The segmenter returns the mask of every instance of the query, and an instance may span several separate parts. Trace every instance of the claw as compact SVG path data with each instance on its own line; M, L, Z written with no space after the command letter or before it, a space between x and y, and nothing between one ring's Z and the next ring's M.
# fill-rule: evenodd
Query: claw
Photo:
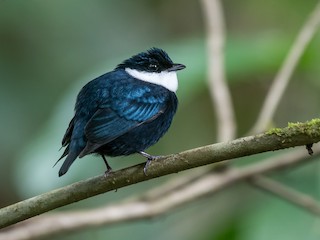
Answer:
M104 174L104 176L106 179L109 175L109 174L113 172L112 168L110 168L106 170Z
M151 161L164 157L162 156L154 156L142 151L138 152L145 157L147 158L147 161L145 165L143 170L145 175L147 176L147 170L151 162Z
M146 177L147 175L147 170L152 160L153 159L148 159L145 165L143 170L145 175Z

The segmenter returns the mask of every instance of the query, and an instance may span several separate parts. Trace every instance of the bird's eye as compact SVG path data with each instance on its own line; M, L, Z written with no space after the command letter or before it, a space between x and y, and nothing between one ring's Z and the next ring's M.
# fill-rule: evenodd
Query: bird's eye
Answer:
M158 70L158 65L153 63L151 63L150 65L149 63L149 68L152 70Z

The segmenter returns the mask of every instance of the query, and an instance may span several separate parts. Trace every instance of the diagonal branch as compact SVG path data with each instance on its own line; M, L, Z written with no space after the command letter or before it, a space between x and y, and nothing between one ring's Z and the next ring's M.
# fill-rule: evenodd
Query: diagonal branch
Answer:
M261 189L290 202L302 208L319 217L320 217L320 207L319 202L314 199L310 196L297 191L269 178L268 178L261 176L254 176L248 179L254 185Z
M272 119L292 75L303 53L318 29L320 24L320 0L311 13L301 29L282 66L277 74L266 98L258 118L250 132L252 134L261 132L265 130ZM255 176L251 182L255 186L267 191L281 198L299 206L315 214L319 214L319 209L317 209L317 203L310 197L289 188L277 182L262 176Z
M0 210L0 228L2 228L26 219L63 206L100 194L140 182L197 167L226 160L247 156L264 152L300 146L320 141L320 119L315 119L310 122L291 124L287 127L282 129L274 129L266 133L237 139L232 141L215 144L189 150L157 160L153 161L148 170L148 175L146 176L143 171L144 164L141 164L114 172L109 174L107 179L102 175L78 182L70 185L20 202L1 209Z
M319 2L301 29L284 62L282 66L276 76L266 98L261 111L256 122L250 132L252 134L258 133L266 130L268 125L272 119L281 99L286 88L288 84L290 78L298 62L312 38L314 36L320 25L320 0Z
M159 192L151 190L139 198L135 198L124 202L92 210L86 211L57 213L40 216L15 225L0 234L0 239L9 240L29 240L57 234L63 234L70 232L78 231L103 225L110 225L129 221L147 219L161 215L171 210L203 197L214 194L223 189L231 185L236 184L245 179L250 179L257 174L265 173L297 165L306 161L306 152L302 149L300 149L252 165L240 168L230 169L220 173L209 171L199 179L190 179L190 182L178 183L170 190L166 187ZM319 156L320 152L316 151L315 156ZM165 185L171 185L171 181ZM320 206L314 206L316 209Z

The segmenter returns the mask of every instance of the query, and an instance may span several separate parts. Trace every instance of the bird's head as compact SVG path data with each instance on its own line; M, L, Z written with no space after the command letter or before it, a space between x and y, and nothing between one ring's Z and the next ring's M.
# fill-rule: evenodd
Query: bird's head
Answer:
M178 83L176 73L176 71L184 69L186 65L174 63L173 62L165 51L161 49L157 48L152 48L147 51L137 54L119 64L116 69L123 69L130 75L136 79L151 83L160 85L167 88L169 90L175 92L178 87Z

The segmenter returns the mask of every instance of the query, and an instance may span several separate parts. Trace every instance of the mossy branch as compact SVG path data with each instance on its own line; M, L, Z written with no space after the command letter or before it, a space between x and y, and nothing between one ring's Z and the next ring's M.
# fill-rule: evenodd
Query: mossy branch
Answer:
M185 151L177 154L170 155L164 158L153 161L148 169L148 175L146 176L143 171L144 164L141 164L110 173L106 179L103 175L95 177L72 184L62 188L51 191L0 209L0 228L2 228L57 208L63 206L103 193L144 181L166 175L209 164L256 154L264 152L312 144L320 141L320 119L315 119L305 123L291 123L285 128L281 128L272 129L265 133L254 136L246 137L227 142L219 143Z

